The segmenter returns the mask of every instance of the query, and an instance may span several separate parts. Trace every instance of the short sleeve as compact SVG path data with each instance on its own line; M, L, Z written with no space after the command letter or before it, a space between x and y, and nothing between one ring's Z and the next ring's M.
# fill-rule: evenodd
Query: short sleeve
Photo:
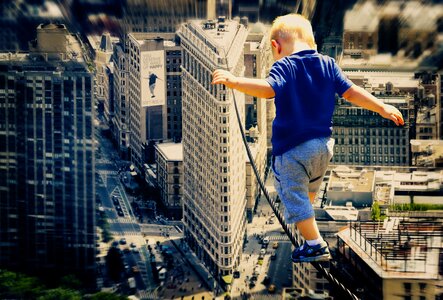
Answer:
M333 60L334 77L335 89L336 93L340 96L342 96L344 92L345 92L353 85L352 81L347 78L347 77L338 65Z
M270 71L269 75L265 80L270 84L273 89L275 93L275 96L278 97L281 93L286 83L286 76L285 76L287 68L285 64L280 60L276 62L275 62L272 67Z

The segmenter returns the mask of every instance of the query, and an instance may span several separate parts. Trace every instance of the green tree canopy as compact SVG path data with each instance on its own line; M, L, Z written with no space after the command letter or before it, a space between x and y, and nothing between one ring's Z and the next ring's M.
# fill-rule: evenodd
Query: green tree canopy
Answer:
M82 299L81 294L77 291L67 289L59 288L55 288L57 289L52 289L44 291L43 295L37 298L37 300L80 300Z

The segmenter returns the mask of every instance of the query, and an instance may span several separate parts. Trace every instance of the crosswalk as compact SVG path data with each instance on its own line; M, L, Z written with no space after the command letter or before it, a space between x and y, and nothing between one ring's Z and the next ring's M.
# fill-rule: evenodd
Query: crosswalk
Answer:
M110 230L112 234L116 235L133 236L139 236L143 234L139 231L131 230L123 230L125 231L117 230Z
M110 175L118 175L118 172L114 170L106 170L96 169L99 174Z
M289 237L285 234L283 234L277 233L279 234L268 235L270 241L289 241Z
M141 290L143 291L138 291L138 293L137 293L139 298L145 300L157 300L161 299L157 291L147 291Z
M108 219L108 223L138 223L131 218L127 217L126 217L119 217L115 219Z

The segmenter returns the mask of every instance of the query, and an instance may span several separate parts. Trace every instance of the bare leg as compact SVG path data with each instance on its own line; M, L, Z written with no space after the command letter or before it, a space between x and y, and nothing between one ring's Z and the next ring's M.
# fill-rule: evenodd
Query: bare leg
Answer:
M301 221L296 224L298 229L305 240L314 240L319 238L320 236L319 230L316 222L315 217L311 217L311 218ZM314 200L316 193L314 192L310 192L309 195L310 200L311 204L315 201Z

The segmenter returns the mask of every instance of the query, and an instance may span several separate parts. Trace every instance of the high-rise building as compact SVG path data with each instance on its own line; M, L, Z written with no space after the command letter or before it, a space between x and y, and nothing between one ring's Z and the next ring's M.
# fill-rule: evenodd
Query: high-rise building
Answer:
M112 58L114 68L113 91L114 116L112 119L112 129L114 138L116 142L119 153L123 158L128 158L129 148L129 138L130 134L129 125L129 116L128 79L128 59L121 43L116 43L114 47Z
M227 68L237 75L243 75L244 63L244 45L248 34L246 29L236 21L219 18L218 21L209 21L195 20L182 25L179 34L183 49L182 78L183 122L184 190L184 223L186 240L191 248L218 280L231 273L239 263L245 231L246 220L245 215L246 200L245 167L246 156L237 122L234 106L234 92L240 114L244 118L245 111L244 94L227 90L223 85L211 85L212 71L217 68Z
M335 140L334 156L332 162L336 164L363 165L406 166L410 165L410 150L409 141L413 136L415 129L414 94L416 93L419 81L414 78L414 74L409 72L388 72L346 71L346 73L353 82L373 93L382 101L395 106L402 112L405 122L405 126L396 126L393 122L383 118L375 113L353 105L342 99L337 100L335 113L333 117L333 136Z
M206 18L208 14L208 0L167 0L161 1L139 0L127 0L123 10L123 14L124 34L132 33L153 32L167 32L174 33L178 28L181 23L185 22L189 19Z
M91 284L95 278L95 202L93 124L94 109L92 92L93 88L92 76L85 64L79 42L61 25L47 24L38 26L37 40L33 52L26 54L0 54L0 241L0 266L44 275L60 277L64 274L76 274Z
M128 69L129 73L128 80L129 112L130 146L131 160L139 174L143 170L142 166L147 159L147 151L148 147L157 141L166 138L166 103L166 88L164 39L146 39L144 34L132 33L128 35Z
M113 52L113 45L110 34L108 33L102 35L100 41L99 47L96 51L95 64L96 69L95 78L95 92L96 100L103 105L104 111L104 117L107 123L110 124L114 114L114 90L113 86L114 76L114 67L113 63L111 59Z

